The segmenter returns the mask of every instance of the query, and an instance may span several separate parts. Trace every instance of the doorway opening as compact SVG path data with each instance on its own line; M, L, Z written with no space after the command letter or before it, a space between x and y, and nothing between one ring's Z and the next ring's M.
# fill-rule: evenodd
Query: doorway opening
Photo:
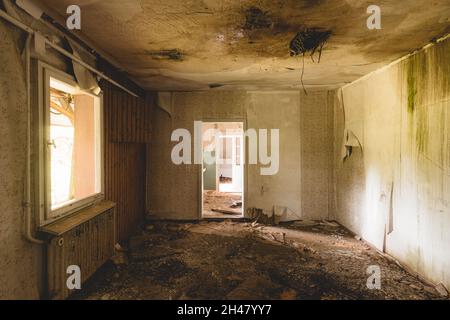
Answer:
M203 122L202 127L202 153L203 157L202 174L202 218L243 218L244 180L244 149L243 122Z

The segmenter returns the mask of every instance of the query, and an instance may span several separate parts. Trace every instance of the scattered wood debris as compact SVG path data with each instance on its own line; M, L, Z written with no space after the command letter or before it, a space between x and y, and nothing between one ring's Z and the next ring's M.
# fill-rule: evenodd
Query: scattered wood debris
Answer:
M242 201L234 201L232 205L229 207L234 208L242 208Z

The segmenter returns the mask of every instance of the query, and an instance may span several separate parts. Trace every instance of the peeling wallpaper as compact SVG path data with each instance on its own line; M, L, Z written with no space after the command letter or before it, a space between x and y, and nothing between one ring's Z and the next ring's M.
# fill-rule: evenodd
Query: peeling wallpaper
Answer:
M437 283L442 282L450 288L450 192L450 43L448 39L436 44L384 70L343 88L343 105L338 103L339 92L336 92L335 107L335 167L336 185L335 212L338 220L380 249L386 251L417 272ZM353 154L344 164L339 156L344 125L344 108L346 127L354 128L363 144L363 150L356 147Z

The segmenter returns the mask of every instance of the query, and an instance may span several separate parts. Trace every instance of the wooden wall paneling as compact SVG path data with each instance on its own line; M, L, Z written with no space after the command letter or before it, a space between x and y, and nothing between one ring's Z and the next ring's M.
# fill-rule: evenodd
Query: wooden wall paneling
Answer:
M151 134L150 118L153 100L148 98L135 98L103 82L104 98L104 138L105 162L104 166L105 172L105 198L117 203L116 212L116 230L119 243L125 242L144 219L146 208L146 143L150 142Z

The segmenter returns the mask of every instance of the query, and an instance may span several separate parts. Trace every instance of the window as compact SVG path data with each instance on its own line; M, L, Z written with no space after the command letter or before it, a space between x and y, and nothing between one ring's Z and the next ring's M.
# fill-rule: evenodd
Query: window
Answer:
M45 211L41 222L49 222L90 204L102 197L102 144L101 98L88 92L80 90L72 77L49 69L44 69L45 90L42 116L43 124L42 160L45 179L43 199Z

